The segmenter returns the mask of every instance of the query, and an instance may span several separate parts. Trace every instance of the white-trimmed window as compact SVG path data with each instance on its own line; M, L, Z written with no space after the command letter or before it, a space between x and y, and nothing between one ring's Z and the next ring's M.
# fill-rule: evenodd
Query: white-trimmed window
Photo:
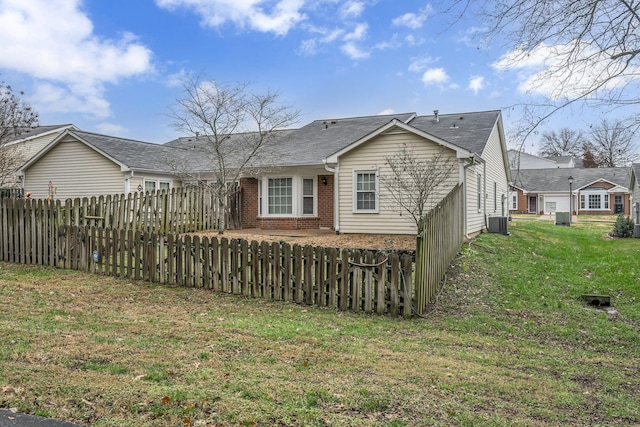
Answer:
M317 180L315 177L304 177L297 175L292 176L276 177L266 177L258 181L258 201L259 205L258 212L260 216L294 217L307 216L315 216L317 213Z
M509 193L510 197L510 210L517 210L517 208L518 196L516 192L511 192Z
M580 209L587 210L609 210L609 194L604 191L585 191L580 193Z
M302 178L302 215L313 215L315 212L315 182L313 178Z
M268 213L271 215L291 215L293 212L293 180L290 176L289 178L268 178Z
M169 190L171 187L171 182L169 181L157 179L144 179L144 192L154 192L158 190Z
M359 213L379 213L378 186L378 174L376 170L356 170L353 174L353 211Z

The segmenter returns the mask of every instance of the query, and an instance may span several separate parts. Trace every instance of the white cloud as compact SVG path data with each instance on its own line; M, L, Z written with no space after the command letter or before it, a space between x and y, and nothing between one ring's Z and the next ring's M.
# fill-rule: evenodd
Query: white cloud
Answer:
M421 72L424 70L426 70L429 65L437 61L439 59L428 56L426 57L416 57L412 58L408 70L412 72Z
M202 26L218 27L228 22L232 23L242 28L247 27L262 32L269 32L279 35L285 35L298 24L307 18L301 11L305 0L280 0L276 2L261 0L156 0L157 6L170 10L181 8L193 9L201 18Z
M621 72L626 66L625 76L610 78L600 89L607 90L623 87L631 79L640 74L640 67L631 65L628 68L624 62L610 61L614 52L596 50L589 44L585 43L577 44L573 41L563 45L550 45L542 44L528 51L517 49L508 52L492 65L497 71L517 71L520 82L518 88L520 92L533 95L541 95L553 100L586 96L597 84L602 83L603 79Z
M391 108L387 109L386 109L378 113L378 115L390 115L395 113L394 109L389 109Z
M368 28L368 24L364 23L361 23L357 24L354 30L343 37L343 40L348 41L358 41L362 40L367 37L366 36Z
M102 122L104 123L100 123L95 127L97 132L102 134L115 136L126 137L130 131L124 127L119 125L106 122Z
M187 77L187 72L183 69L181 69L181 70L175 73L169 75L166 80L166 85L171 88L173 88L182 87L184 79Z
M425 85L442 84L447 83L450 79L446 72L443 68L433 68L426 70L422 76L422 80Z
M370 53L362 50L352 42L348 42L341 47L341 51L348 56L353 59L365 59L369 57Z
M100 117L110 116L109 102L105 100L105 83L115 84L125 78L153 72L152 53L148 48L138 42L132 34L124 33L119 40L105 39L93 34L93 24L81 10L81 0L3 0L0 15L0 67L27 74L36 80L36 90L31 103L40 111L82 112Z
M302 55L309 56L315 55L317 52L317 41L314 39L310 39L306 40L303 40L300 44L296 52Z
M476 95L480 90L484 88L484 77L482 76L473 76L470 80L468 87L468 89L472 90Z
M364 3L360 1L347 1L340 10L340 14L343 19L352 18L356 18L360 16L364 10Z
M404 26L414 30L422 27L423 26L432 10L431 6L427 5L424 9L420 9L418 13L406 13L392 20L393 25L400 26Z
M459 88L459 85L455 83L450 83L450 77L443 68L430 68L423 73L422 78L422 82L427 86L438 86L442 89L447 89L451 90Z

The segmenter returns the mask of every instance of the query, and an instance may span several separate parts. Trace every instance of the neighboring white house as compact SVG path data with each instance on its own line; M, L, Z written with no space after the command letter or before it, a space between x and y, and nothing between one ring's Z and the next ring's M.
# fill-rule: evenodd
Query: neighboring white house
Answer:
M623 213L628 215L630 207L629 194L630 168L622 167L620 168L582 168L562 169L564 168L517 170L510 171L513 181L509 198L511 212L553 214L557 212L568 212L572 209L577 215L587 214L598 215Z
M11 150L10 159L10 164L2 165L11 175L6 177L6 182L2 183L1 187L20 187L21 185L18 176L13 174L24 163L31 158L65 130L68 129L77 129L74 125L70 124L59 125L39 126L32 128L26 128L19 134L8 139L3 146L3 150Z
M243 227L281 229L304 228L329 228L342 233L414 234L418 230L405 211L381 202L386 190L378 178L385 168L385 158L398 150L400 144L410 144L420 156L428 157L441 150L455 163L448 182L442 190L443 195L458 183L463 183L465 194L465 234L483 231L490 216L504 216L508 213L507 196L510 179L501 111L487 111L443 115L419 116L414 113L321 120L317 120L298 129L281 132L278 137L278 156L260 156L252 165L251 171L241 178ZM168 188L185 184L174 167L178 163L188 166L192 175L205 179L214 178L215 172L204 137L185 137L159 145L68 129L22 167L24 189L36 198L51 197L61 199ZM358 192L366 191L367 203L358 205ZM367 183L357 189L355 182Z
M511 169L538 169L561 168L573 168L578 166L575 161L571 156L542 157L524 152L511 149L508 152L509 163Z
M167 172L163 161L170 156L167 152L174 151L160 145L102 135L71 129L67 129L20 168L19 174L23 176L23 184L25 192L29 192L32 198L51 198L64 200L68 198L89 197L95 195L115 194L173 188L176 177Z

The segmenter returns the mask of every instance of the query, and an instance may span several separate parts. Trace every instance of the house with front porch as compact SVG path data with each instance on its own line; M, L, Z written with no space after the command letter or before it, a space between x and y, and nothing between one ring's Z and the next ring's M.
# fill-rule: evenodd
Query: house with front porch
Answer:
M512 181L509 196L509 213L553 214L557 212L568 212L572 210L577 215L601 215L622 213L626 215L630 214L630 192L628 187L631 173L630 168L626 167L618 168L523 169L511 171Z

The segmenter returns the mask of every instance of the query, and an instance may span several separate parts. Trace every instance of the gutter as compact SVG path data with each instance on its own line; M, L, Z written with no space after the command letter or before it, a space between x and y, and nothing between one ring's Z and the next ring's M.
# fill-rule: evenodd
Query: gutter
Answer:
M339 196L338 185L338 179L339 165L337 165L333 168L326 163L326 159L323 159L324 166L325 170L333 174L334 178L333 182L334 188L334 201L333 205L334 225L335 233L339 235L339 201L338 194Z

